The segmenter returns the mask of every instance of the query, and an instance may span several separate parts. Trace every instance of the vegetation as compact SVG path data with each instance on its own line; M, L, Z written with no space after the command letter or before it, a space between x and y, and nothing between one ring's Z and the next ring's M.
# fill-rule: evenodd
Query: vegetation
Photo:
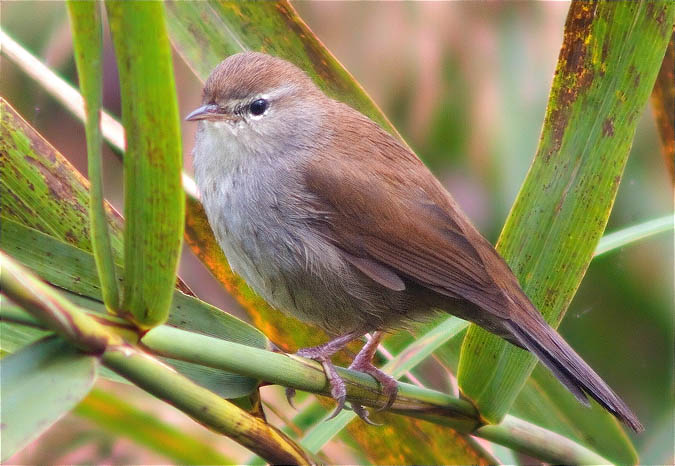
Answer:
M2 234L0 240L1 289L2 461L6 461L71 412L179 463L298 463L332 462L327 443L339 434L357 462L388 463L483 464L512 461L519 453L554 464L638 463L638 449L614 418L598 406L583 408L530 356L478 328L447 315L414 329L415 339L402 334L388 337L382 357L384 370L403 380L391 411L375 415L384 426L366 427L348 411L325 423L330 405L324 399L302 398L297 414L280 413L259 389L271 383L325 396L328 384L319 363L279 352L318 343L325 336L272 310L232 273L212 234L188 176L182 172L180 127L171 46L202 81L223 56L244 49L262 50L292 60L308 72L327 93L361 110L397 136L396 130L363 89L308 28L289 3L166 2L86 2L68 2L80 96L2 30L2 52L80 119L86 128L88 180L17 111L9 98L1 97L0 157ZM672 56L675 4L667 2L621 2L571 3L538 148L496 245L550 323L560 324L593 258L660 232L673 230L672 211L601 239L617 196L640 117L659 74L669 41ZM199 299L176 274L182 240L248 313L253 326ZM200 424L254 452L220 448L191 431L175 427L125 401L115 388L128 383L170 404ZM122 126L102 110L104 23L111 33L119 74ZM103 140L124 160L124 211L122 216L104 200ZM377 408L384 399L371 377L345 370L349 400ZM455 373L462 397L429 387L417 367L434 360L448 378ZM672 93L660 78L655 109L672 108L662 102ZM664 443L664 427L647 424L646 439ZM658 112L660 125L667 125L668 116ZM664 137L663 151L673 151Z

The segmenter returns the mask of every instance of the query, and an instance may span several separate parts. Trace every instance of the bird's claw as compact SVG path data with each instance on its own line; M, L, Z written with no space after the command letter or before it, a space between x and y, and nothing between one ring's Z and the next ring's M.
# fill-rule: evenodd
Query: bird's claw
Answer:
M378 369L371 362L363 362L359 360L354 360L356 361L349 366L349 369L365 373L373 377L379 384L383 393L387 398L387 402L381 407L376 410L381 411L388 410L394 403L396 399L398 391L398 384L396 380L387 374Z
M335 409L332 413L326 420L327 421L332 419L336 417L345 407L345 397L340 397L342 398L336 398L337 405Z
M285 395L287 400L289 404L293 409L297 409L294 404L293 400L296 394L296 392L295 388L290 387L286 387L285 391Z
M356 414L366 423L373 426L380 426L383 424L379 424L374 422L369 418L369 414L368 410L364 407L360 405L356 405L352 404L352 408L355 414Z
M344 407L347 393L344 380L339 376L335 367L330 360L325 358L320 361L323 367L329 383L331 396L337 401L337 407L328 419L332 419L340 413Z

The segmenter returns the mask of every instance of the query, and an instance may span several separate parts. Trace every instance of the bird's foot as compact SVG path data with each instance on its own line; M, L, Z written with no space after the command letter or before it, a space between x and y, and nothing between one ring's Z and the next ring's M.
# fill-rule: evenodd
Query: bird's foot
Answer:
M362 336L362 333L352 332L315 347L304 348L297 351L296 355L315 360L321 363L330 386L331 396L337 401L337 407L333 414L328 418L331 419L337 415L344 407L346 396L346 386L344 380L339 376L335 367L330 360L332 356L352 341ZM293 407L293 398L295 394L295 389L291 388L286 388L286 396L289 403Z
M299 350L296 355L316 360L321 363L329 383L331 395L337 402L336 408L327 420L334 418L345 408L346 394L346 385L343 379L339 376L335 367L329 358L349 343L362 335L350 333L319 346ZM387 397L387 402L380 410L385 410L392 406L396 398L398 390L397 381L377 368L372 363L372 358L383 336L383 332L376 332L356 356L349 369L369 374L380 384L382 391ZM369 417L367 409L360 405L352 403L351 409L365 422L372 425L377 425ZM293 406L292 400L296 389L286 388L286 394L289 404Z
M382 411L391 408L396 399L398 391L398 382L392 377L382 371L373 365L372 362L359 360L358 356L348 368L352 370L365 373L372 376L380 385L383 394L387 397L387 402L377 411Z
M373 365L372 360L375 352L383 336L383 332L376 332L357 355L349 367L349 369L371 375L380 385L383 393L387 398L387 403L377 411L389 409L393 404L396 399L398 391L398 384L396 380ZM370 420L366 408L352 404L352 407L355 413L366 422L373 425L377 425Z

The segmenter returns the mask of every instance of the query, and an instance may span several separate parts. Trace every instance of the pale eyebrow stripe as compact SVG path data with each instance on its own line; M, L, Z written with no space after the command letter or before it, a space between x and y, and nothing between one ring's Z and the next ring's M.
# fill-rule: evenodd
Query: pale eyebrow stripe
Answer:
M272 91L267 93L257 94L254 99L238 99L229 101L233 108L235 108L241 105L245 105L253 101L258 99L262 99L271 100L288 94L297 89L297 86L293 84L286 84L272 90Z

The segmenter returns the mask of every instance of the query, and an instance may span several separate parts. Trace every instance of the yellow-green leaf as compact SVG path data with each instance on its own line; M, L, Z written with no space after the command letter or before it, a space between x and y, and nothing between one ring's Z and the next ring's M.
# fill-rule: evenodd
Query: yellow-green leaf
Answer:
M56 422L73 408L90 390L96 378L97 361L95 357L81 353L60 338L51 337L36 342L16 353L5 357L0 362L2 405L0 413L0 425L2 425L2 450L0 460L5 461Z
M632 142L636 124L654 83L671 31L675 9L675 3L642 1L628 2L601 1L597 2L573 2L568 15L561 51L552 87L539 147L532 165L499 239L497 249L508 262L527 294L552 325L557 326L582 279L609 216ZM470 329L463 343L458 376L461 389L489 422L499 422L509 410L536 363L536 358L474 325Z
M114 262L105 210L105 204L103 192L103 180L101 164L101 143L100 114L102 102L102 37L100 13L100 5L96 2L86 2L68 1L68 9L73 35L74 53L78 70L81 91L85 102L86 114L85 130L86 130L89 181L91 185L90 190L90 209L91 239L104 301L107 307L113 311L119 309L119 294Z
M123 309L131 314L137 325L147 328L163 323L167 318L173 292L183 230L185 201L181 181L182 161L180 131L170 47L165 27L164 4L157 2L126 2L110 1L106 4L119 72L122 106L122 118L126 136L126 148L124 160L125 215L124 248L125 273Z

